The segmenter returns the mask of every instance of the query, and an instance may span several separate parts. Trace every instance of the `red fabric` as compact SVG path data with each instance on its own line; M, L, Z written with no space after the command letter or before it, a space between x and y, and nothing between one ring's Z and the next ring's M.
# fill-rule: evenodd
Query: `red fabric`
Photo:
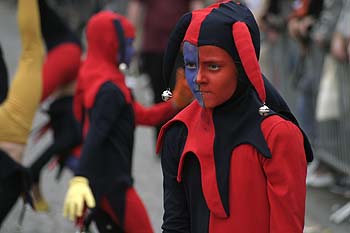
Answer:
M80 158L81 154L82 145L80 143L80 145L75 147L75 148L72 149L72 155L76 158Z
M44 100L51 94L59 87L67 83L76 79L79 71L81 58L81 48L77 44L73 43L63 43L48 52L46 59L43 66L43 86L42 101Z
M209 15L212 10L220 6L220 3L216 4L214 4L209 7L195 11L192 12L192 17L191 22L187 30L187 32L185 36L183 41L187 41L194 45L197 45L198 43L198 39L201 26L202 23L208 14Z
M181 181L181 170L186 152L193 151L199 160L201 169L202 189L210 212L209 233L244 232L275 233L302 233L304 224L306 191L305 181L306 177L306 164L302 132L291 122L287 121L276 115L266 118L260 126L272 154L271 160L264 157L252 146L248 144L239 145L232 151L229 182L229 210L230 216L223 216L220 206L221 199L218 195L215 173L215 165L212 152L207 149L212 148L214 135L212 121L208 114L202 110L198 104L194 102L165 125L161 130L157 145L158 152L162 143L162 139L165 129L176 121L182 121L187 126L188 132L187 141L180 159L178 181ZM197 140L199 135L202 140ZM212 135L207 137L205 134Z
M303 0L301 1L299 6L297 6L297 8L292 11L292 12L288 17L289 20L293 18L300 18L306 16L309 10L310 2L310 0Z
M88 44L87 57L82 66L79 72L78 82L74 102L74 112L77 118L80 120L82 119L82 106L87 109L91 108L93 106L96 95L101 85L108 81L113 82L123 93L128 104L132 101L131 94L125 83L125 78L123 73L117 68L117 57L119 49L119 43L117 33L113 21L118 19L121 24L126 38L134 38L135 34L134 28L130 22L125 17L109 11L105 11L95 14L89 21L87 25L87 40Z
M231 161L230 178L229 205L231 216L227 219L220 219L213 215L210 215L209 232L214 233L224 233L229 229L233 232L285 233L302 233L304 224L306 189L305 183L306 173L306 164L303 143L303 137L297 127L290 122L284 120L277 116L272 116L263 121L262 126L262 130L273 155L272 159L267 159L259 154L254 147L247 145L242 145L236 148L233 152Z
M101 208L111 217L115 224L119 225L120 227L120 223L118 218L111 205L106 197L103 197L101 200Z
M145 208L139 196L135 190L134 188L129 188L126 192L126 199L125 218L124 229L125 227L125 232L132 233L152 233L154 232L152 228L151 223Z
M150 220L148 216L145 208L140 198L134 188L131 187L126 191L125 216L123 227L124 231L128 233L152 233L154 232L152 228ZM101 203L101 207L113 220L116 224L120 226L118 218L116 214L113 210L110 204L106 198L102 198Z
M173 121L180 120L186 124L189 135L200 135L200 140L196 137L188 137L180 161L177 178L178 182L181 182L181 176L184 159L188 152L192 152L198 155L202 155L197 159L200 161L202 185L203 192L207 205L211 212L220 218L227 218L220 196L216 179L216 172L213 147L215 135L215 130L212 118L212 112L211 110L200 107L196 100L183 111L174 117L174 120L171 121L162 128L159 138L162 138L164 132L163 129L167 128L168 124L171 124ZM157 152L158 151L161 141L157 143ZM212 148L209 152L206 148ZM205 147L201 145L206 145Z
M258 61L256 57L255 51L249 30L246 24L242 22L235 22L232 27L232 32L235 44L241 61L248 78L254 87L257 92L260 99L264 104L266 100L266 96L264 84L260 68Z
M141 105L141 104L137 102L133 102L133 107L135 114L135 121L136 125L158 126L159 125L164 123L176 114L178 110L174 107L171 101L167 101L169 102L164 102L153 105L149 107L145 107Z
M224 3L232 0L217 0L214 2L219 3ZM238 4L240 3L238 2L237 2Z

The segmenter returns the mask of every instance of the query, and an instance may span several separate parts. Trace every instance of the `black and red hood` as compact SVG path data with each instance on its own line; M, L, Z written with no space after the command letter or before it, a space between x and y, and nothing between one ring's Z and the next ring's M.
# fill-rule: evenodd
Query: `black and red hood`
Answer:
M104 11L98 13L91 18L87 25L86 34L88 47L87 52L87 56L79 72L78 83L76 91L76 96L74 106L75 113L79 120L82 116L82 106L87 109L92 107L97 93L101 85L107 81L111 81L121 89L125 96L126 102L131 102L131 95L129 90L125 84L124 74L119 70L118 66L123 58L125 50L125 42L126 38L135 38L135 31L133 26L126 17L109 11Z
M260 50L260 33L254 17L252 13L247 7L242 4L231 1L225 1L221 3L214 4L208 7L190 12L182 16L172 33L170 37L164 60L164 78L167 85L173 68L175 60L182 43L186 41L198 47L206 45L211 45L219 47L223 49L230 54L236 64L240 64L242 66L247 78L254 88L263 104L266 100L266 96L264 84L262 76L258 62Z

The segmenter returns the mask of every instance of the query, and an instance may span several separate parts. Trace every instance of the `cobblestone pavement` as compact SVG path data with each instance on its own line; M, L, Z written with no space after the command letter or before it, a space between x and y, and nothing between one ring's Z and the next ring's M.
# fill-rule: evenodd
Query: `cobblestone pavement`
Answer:
M38 214L27 208L22 225L18 224L22 208L22 201L18 202L4 223L0 233L12 233L16 232L29 233L67 233L76 231L72 223L62 218L62 204L67 187L67 183L72 175L67 171L64 172L62 178L58 181L55 180L56 169L51 170L45 169L43 173L43 192L50 205L50 212L46 214ZM135 153L133 170L135 181L135 186L145 204L150 216L155 232L161 232L160 228L162 216L162 183L160 163L154 152L154 131L148 127L138 127L135 134L136 143L134 153ZM337 208L346 202L346 200L329 193L327 190L309 189L307 199L307 210L306 225L304 233L350 233L350 223L348 220L340 224L334 224L329 221L329 215ZM6 57L6 61L12 75L15 69L19 52L19 41L14 7L9 5L6 1L0 0L0 40ZM43 149L50 139L50 135L48 135L43 142L34 146L30 143L27 149L24 163L27 164ZM145 101L149 100L149 90L144 81L137 84L138 98ZM38 115L36 119L36 124L45 119L42 115Z

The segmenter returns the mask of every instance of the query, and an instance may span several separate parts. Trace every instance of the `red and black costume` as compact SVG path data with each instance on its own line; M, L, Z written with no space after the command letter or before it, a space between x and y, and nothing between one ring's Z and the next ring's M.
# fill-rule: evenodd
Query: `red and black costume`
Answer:
M56 90L77 79L80 63L82 48L79 36L69 28L51 7L47 4L46 0L39 0L39 5L42 33L46 45L47 53L43 69L43 85L42 102ZM73 112L73 94L60 96L51 103L47 111L50 121L43 129L51 128L53 132L53 141L41 155L31 164L30 169L32 176L32 180L35 184L39 182L40 174L41 170L50 160L55 155L59 156L59 161L62 169L64 164L72 153L73 149L80 145L82 138L80 125L75 118ZM70 168L74 168L73 164Z
M100 12L91 18L87 25L87 39L88 45L87 56L80 70L74 102L74 108L77 118L83 123L84 140L78 169L76 175L88 178L97 206L93 211L93 218L101 232L153 232L149 219L142 202L133 188L133 180L131 172L135 124L142 124L154 125L162 123L174 115L176 111L170 102L157 105L150 108L146 108L134 101L131 92L126 85L124 75L118 68L118 64L125 60L125 39L134 39L135 35L134 29L130 22L123 16L110 12ZM106 225L111 226L107 230Z
M230 54L239 71L237 89L231 98L224 103L212 109L206 109L201 104L201 96L194 93L197 99L177 115L162 128L158 141L157 150L161 150L161 156L164 181L164 201L163 232L221 233L228 232L258 233L303 232L306 188L305 183L307 161L312 161L312 153L310 145L306 137L298 126L296 120L279 94L262 75L258 63L260 45L259 30L252 14L244 5L228 1L186 14L182 17L172 33L165 58L165 78L172 68L176 53L184 41L184 53L186 62L187 53L197 53L192 56L198 60L198 52L194 47L213 45L221 48ZM196 88L195 78L185 74L192 89ZM192 51L186 51L186 43L190 43ZM265 112L260 110L266 110L265 104L270 108Z

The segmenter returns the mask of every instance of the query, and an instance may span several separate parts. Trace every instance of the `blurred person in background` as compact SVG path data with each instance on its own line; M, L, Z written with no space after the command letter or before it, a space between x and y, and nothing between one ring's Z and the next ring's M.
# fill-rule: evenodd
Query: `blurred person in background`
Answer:
M37 0L18 0L17 16L22 48L16 72L9 89L7 97L0 106L0 179L0 225L22 192L28 199L28 192L30 188L30 176L28 170L21 165L23 154L30 132L35 113L40 103L42 92L42 69L45 51L41 33L39 8Z
M339 150L336 150L337 154L345 163L350 164L350 157L348 153L350 149L348 141L350 134L350 126L349 121L350 115L350 82L349 78L350 72L350 29L349 25L350 19L350 0L343 0L342 10L338 19L335 31L332 38L330 50L330 53L333 57L335 61L335 69L333 82L336 84L336 90L338 98L336 103L332 103L339 108L339 113L335 127L332 130L335 134L338 140L336 146ZM340 173L330 190L343 195L348 198L350 198L350 178L349 174ZM323 107L329 107L329 104ZM331 140L330 136L327 140Z
M87 25L86 35L88 44L87 55L79 72L78 81L74 99L74 111L76 116L83 128L83 143L78 166L75 172L75 177L71 179L64 203L64 215L73 220L78 220L90 216L100 232L153 232L147 212L139 196L133 186L132 163L134 140L134 132L136 124L155 125L166 122L191 101L193 97L186 83L183 72L178 71L176 84L172 101L160 103L147 108L135 101L130 90L126 85L123 70L128 67L134 54L133 43L135 36L134 27L126 17L109 11L102 11L91 17ZM86 207L91 209L91 215L84 216Z
M296 113L301 126L309 137L314 146L323 146L318 144L320 134L318 131L319 127L316 117L316 104L325 57L329 51L331 39L342 7L342 0L326 0L320 1L315 0L311 1L303 1L302 4L307 4L306 9L302 14L294 14L289 20L288 26L290 35L299 42L301 52L300 56L301 68L296 79L296 84L298 91L296 106ZM316 155L316 161L309 168L307 182L308 186L321 187L330 186L335 181L331 169L323 162L318 160Z
M262 41L261 58L260 63L263 71L276 88L280 91L283 96L286 96L286 92L290 86L290 72L288 72L290 59L290 56L285 56L286 52L288 55L292 45L288 39L286 27L285 27L290 10L291 1L285 1L271 0L265 2L262 13L260 13L260 18L257 19L262 33Z
M163 101L161 95L164 89L162 78L163 57L170 33L179 18L188 10L197 9L204 5L204 0L131 0L129 3L127 16L139 30L142 34L137 36L141 39L141 44L138 52L140 53L138 62L140 67L140 72L147 74L150 79L153 96L153 103L159 103ZM178 58L177 66L174 69L173 77L175 77L175 74L178 67L183 67L182 58ZM158 125L156 129L156 135L157 137L161 125ZM174 83L172 83L171 88L173 87Z
M46 0L39 0L39 5L42 33L46 48L46 55L43 67L43 88L41 102L49 102L46 112L49 116L49 122L42 127L39 131L43 134L48 128L53 128L53 138L52 142L31 164L29 168L32 176L32 188L34 201L34 205L37 211L48 211L48 204L42 194L40 187L40 173L42 169L50 160L55 155L59 155L61 164L63 166L63 161L81 141L81 132L80 127L73 115L72 104L75 84L81 63L82 47L81 41L78 35L70 29L70 28L58 15L51 7Z

